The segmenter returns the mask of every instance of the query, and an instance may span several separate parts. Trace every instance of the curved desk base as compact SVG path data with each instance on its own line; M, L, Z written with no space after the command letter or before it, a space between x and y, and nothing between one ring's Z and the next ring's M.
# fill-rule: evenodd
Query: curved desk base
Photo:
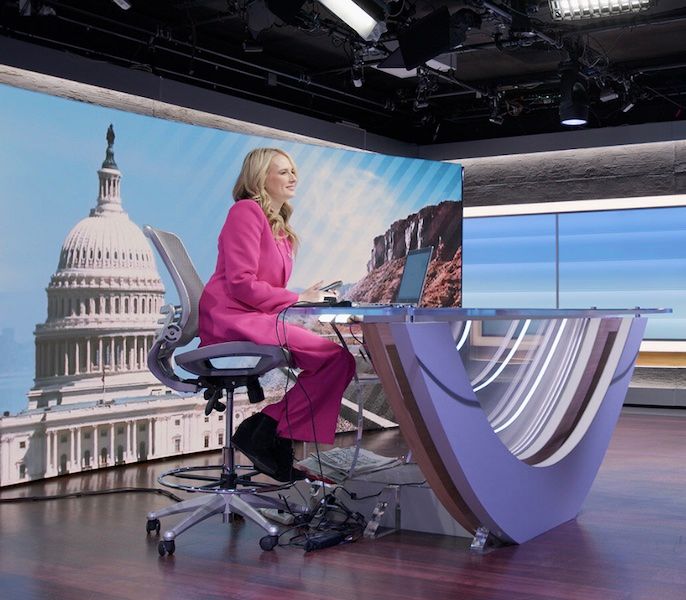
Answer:
M455 322L364 322L363 328L368 348L402 432L432 490L455 520L472 533L483 526L504 543L522 543L576 517L597 473L611 438L632 374L645 326L645 318L631 316L554 321L537 335L539 346L525 351L513 337L491 356L479 360L496 374L478 386L472 384L462 354L456 347ZM486 410L483 406L484 393L495 388L499 397Z

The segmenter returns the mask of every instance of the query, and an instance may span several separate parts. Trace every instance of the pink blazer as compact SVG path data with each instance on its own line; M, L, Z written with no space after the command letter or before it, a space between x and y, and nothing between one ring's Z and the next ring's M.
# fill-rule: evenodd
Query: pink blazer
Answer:
M199 334L202 345L230 341L244 340L264 344L276 344L276 316L280 311L298 300L298 294L285 289L292 270L292 249L289 240L274 240L268 220L256 200L238 200L230 209L218 240L218 257L215 271L206 285L200 300L199 313Z

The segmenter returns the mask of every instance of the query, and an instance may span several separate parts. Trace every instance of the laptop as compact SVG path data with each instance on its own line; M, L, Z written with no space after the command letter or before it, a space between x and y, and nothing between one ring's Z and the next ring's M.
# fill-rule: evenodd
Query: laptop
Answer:
M407 256L402 275L401 280L392 303L393 305L408 306L417 306L421 300L428 270L433 251L433 246L426 247L410 251Z
M422 248L410 251L407 255L399 285L391 302L385 303L352 302L342 301L338 305L346 305L359 308L370 307L419 306L424 288L427 272L433 252L433 246L429 246Z
M390 303L356 302L345 300L334 302L307 303L301 302L294 306L300 307L308 306L319 307L325 306L338 307L356 307L360 308L369 307L418 306L422 296L429 266L433 252L433 245L411 251L407 254L400 282L393 299Z
M328 306L335 307L368 308L412 306L418 306L421 300L428 270L434 247L430 246L408 252L399 286L391 303L376 303L354 302L346 300L328 304ZM345 314L329 315L325 314L319 315L319 322L324 323L343 323L350 322L351 314ZM339 336L344 345L343 338Z

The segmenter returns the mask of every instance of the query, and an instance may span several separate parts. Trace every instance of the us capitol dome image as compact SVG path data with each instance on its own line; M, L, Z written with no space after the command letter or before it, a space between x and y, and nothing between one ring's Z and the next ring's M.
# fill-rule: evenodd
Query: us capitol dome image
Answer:
M35 327L35 379L29 393L27 410L0 418L0 486L93 469L219 448L223 445L224 426L222 414L204 415L204 400L198 395L182 395L165 387L147 370L147 353L154 340L165 292L152 249L138 225L131 221L122 204L121 191L122 175L114 159L115 132L111 124L108 130L105 160L98 171L99 185L97 202L87 217L78 222L66 236L58 257L58 265L47 286L47 319ZM245 410L237 395L237 422L246 416Z

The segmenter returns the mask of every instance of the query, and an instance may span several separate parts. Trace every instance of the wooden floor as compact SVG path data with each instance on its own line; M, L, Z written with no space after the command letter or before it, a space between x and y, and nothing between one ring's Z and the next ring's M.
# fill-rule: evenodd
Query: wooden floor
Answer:
M179 536L175 556L159 558L156 537L145 534L146 512L171 502L161 495L132 493L15 504L0 504L0 599L5 600L147 599L152 600L273 599L504 599L605 599L686 599L686 411L659 414L624 412L598 477L578 519L520 546L502 548L483 555L469 553L468 540L407 532L308 553L296 548L280 548L264 553L257 544L262 531L250 523L224 525L217 516ZM1 498L123 487L154 485L156 474L169 466L170 462L128 467L5 490ZM366 434L365 445L381 450L401 448L398 432Z

